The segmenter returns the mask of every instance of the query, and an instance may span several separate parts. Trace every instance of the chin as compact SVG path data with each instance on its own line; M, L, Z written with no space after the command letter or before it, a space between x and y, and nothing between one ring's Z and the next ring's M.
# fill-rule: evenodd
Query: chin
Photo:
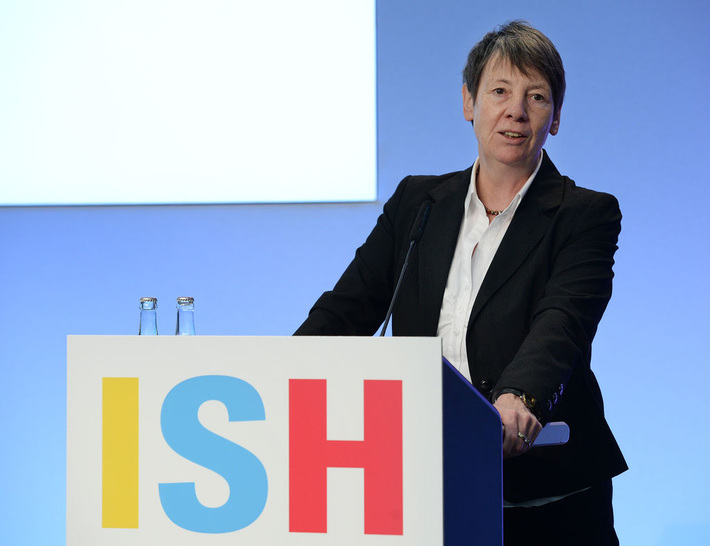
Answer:
M537 154L533 156L525 155L518 155L520 154L512 155L506 154L498 158L499 162L512 168L520 168L531 164L534 165L537 159Z

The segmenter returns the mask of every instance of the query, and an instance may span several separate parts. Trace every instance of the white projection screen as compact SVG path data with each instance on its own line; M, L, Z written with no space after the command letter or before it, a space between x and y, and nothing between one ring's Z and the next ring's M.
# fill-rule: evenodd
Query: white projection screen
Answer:
M0 4L0 205L328 202L376 200L375 0L263 0L162 0L90 1L13 0Z

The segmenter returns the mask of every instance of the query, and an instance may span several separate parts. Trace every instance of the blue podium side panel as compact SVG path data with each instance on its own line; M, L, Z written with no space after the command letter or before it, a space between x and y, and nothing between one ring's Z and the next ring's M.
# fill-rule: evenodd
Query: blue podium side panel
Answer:
M443 378L443 451L444 473L444 546L496 546L503 544L502 471L502 431L501 422L497 412L463 376L444 359L442 370Z

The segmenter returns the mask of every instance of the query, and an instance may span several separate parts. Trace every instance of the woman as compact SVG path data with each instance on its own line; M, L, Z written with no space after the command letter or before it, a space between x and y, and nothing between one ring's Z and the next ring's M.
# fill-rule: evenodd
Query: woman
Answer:
M558 134L565 84L563 64L555 47L542 33L521 22L514 22L486 35L471 51L464 71L463 106L465 119L472 122L478 145L478 158L470 169L441 176L405 177L385 207L372 232L332 291L320 297L296 335L373 335L384 317L409 244L410 231L423 201L431 201L428 224L410 264L393 313L392 335L441 336L444 354L499 411L504 428L504 519L506 544L617 544L611 505L611 478L628 468L604 418L601 394L590 367L591 342L611 294L612 268L621 217L615 197L580 188L558 172L543 149L547 136ZM564 446L530 448L543 424L551 420L565 421L570 427L570 441Z

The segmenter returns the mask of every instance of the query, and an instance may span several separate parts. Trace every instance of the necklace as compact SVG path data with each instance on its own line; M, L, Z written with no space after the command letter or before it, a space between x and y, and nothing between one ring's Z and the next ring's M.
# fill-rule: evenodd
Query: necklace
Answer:
M489 215L496 216L500 215L503 211L503 210L496 211L489 209L484 205L485 212ZM476 171L476 178L477 178L480 172L480 165L478 165Z
M496 216L500 215L503 211L504 210L496 211L489 209L484 205L485 212L489 215ZM477 178L480 172L480 165L479 165L476 170L476 176Z

